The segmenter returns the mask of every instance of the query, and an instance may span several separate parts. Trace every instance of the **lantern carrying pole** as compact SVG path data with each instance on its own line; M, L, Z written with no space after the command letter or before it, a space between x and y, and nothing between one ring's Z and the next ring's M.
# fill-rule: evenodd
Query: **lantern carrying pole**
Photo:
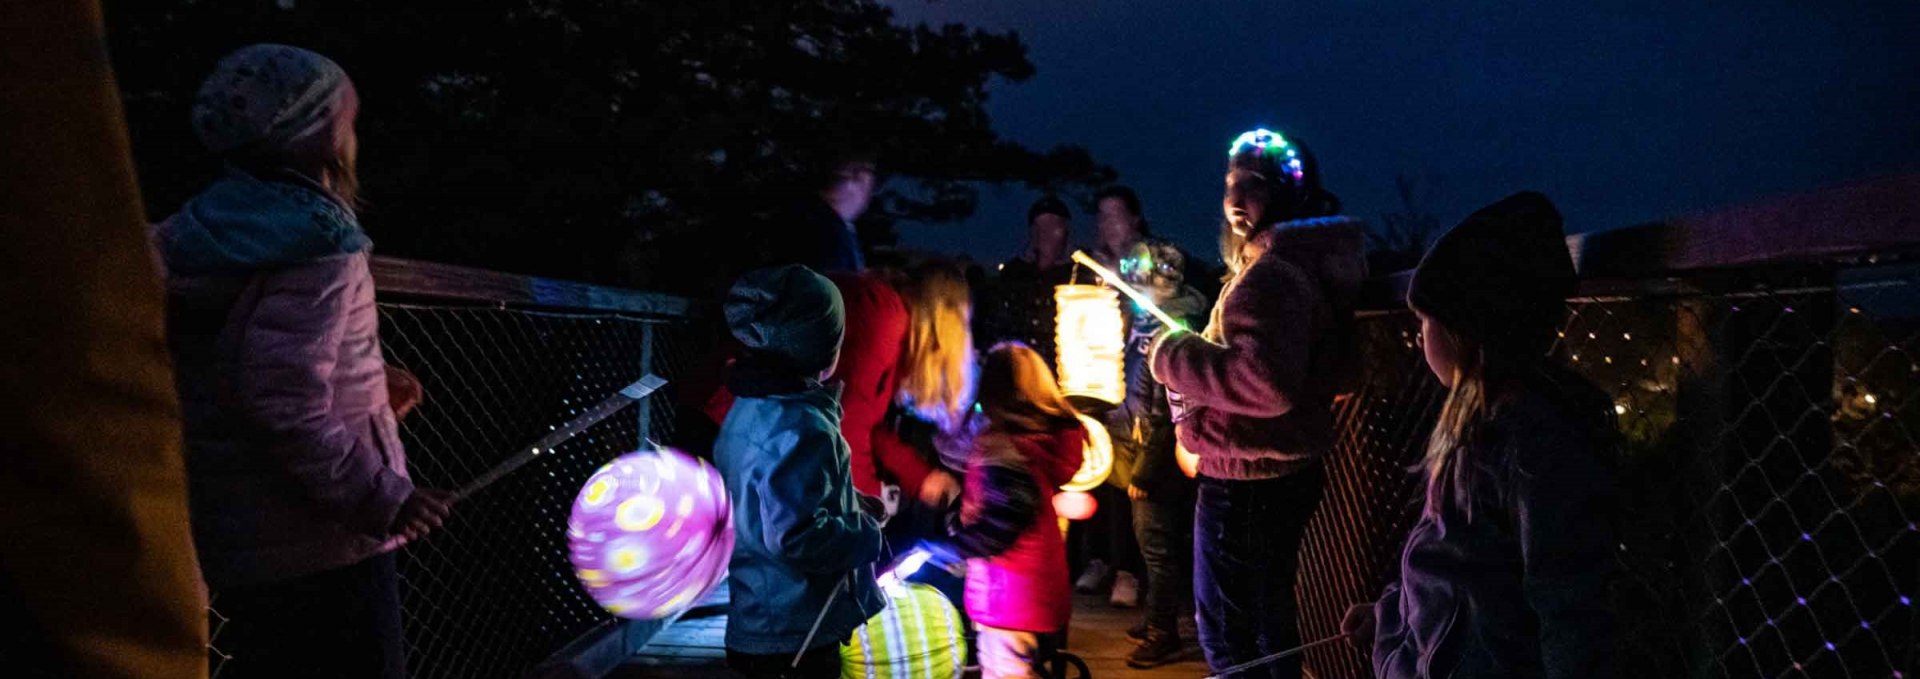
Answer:
M1071 256L1072 260L1092 270L1105 281L1161 321L1166 328L1183 331L1187 329L1185 325L1164 312L1145 295L1131 287L1114 272L1100 264L1082 251L1076 250Z
M1346 640L1351 635L1343 633L1335 636L1308 643L1248 662L1233 666L1205 678L1208 679L1227 679L1240 672L1296 655L1310 649Z
M519 453L487 471L455 492L451 501L458 502L480 491L529 463L537 457L551 452L566 441L629 405L649 396L668 383L665 379L650 373L610 396L581 414L561 425L530 445Z

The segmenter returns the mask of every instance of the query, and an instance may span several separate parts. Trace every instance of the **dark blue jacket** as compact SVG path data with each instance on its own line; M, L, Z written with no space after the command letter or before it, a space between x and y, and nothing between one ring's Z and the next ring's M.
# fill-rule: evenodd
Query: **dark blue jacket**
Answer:
M1559 367L1543 367L1499 395L1484 426L1463 459L1474 461L1471 521L1455 503L1430 503L1404 547L1399 580L1376 605L1375 675L1383 679L1441 678L1605 678L1615 676L1616 621L1609 600L1610 584L1617 574L1615 515L1617 434L1611 399L1583 379Z
M726 648L750 654L782 654L798 652L823 608L831 606L808 648L840 643L884 605L876 585L873 564L881 553L880 527L860 509L852 481L847 444L840 434L840 408L831 388L816 387L797 393L737 398L715 443L715 461L733 501L736 542L730 566L731 607L726 635Z
M866 267L859 239L850 225L822 199L811 197L793 204L762 232L760 246L768 257L763 266L782 264L800 264L820 274L862 273Z
M1129 301L1122 301L1132 311L1124 367L1128 391L1123 402L1105 416L1105 423L1113 444L1115 460L1108 482L1118 487L1136 486L1153 496L1163 495L1176 500L1190 496L1194 482L1180 470L1175 460L1175 430L1166 388L1153 377L1148 361L1151 344L1162 328L1158 319ZM1209 305L1201 293L1183 284L1177 294L1159 305L1162 310L1193 328L1204 326Z

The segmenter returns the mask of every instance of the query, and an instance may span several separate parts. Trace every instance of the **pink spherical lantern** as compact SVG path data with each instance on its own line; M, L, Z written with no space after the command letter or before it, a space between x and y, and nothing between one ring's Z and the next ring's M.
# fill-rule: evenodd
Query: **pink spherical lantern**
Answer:
M631 452L598 469L586 482L573 504L568 524L569 556L577 577L592 598L611 613L628 619L658 619L679 613L702 601L724 577L734 542L730 502L719 473L708 463L675 450Z
M1093 516L1097 509L1097 503L1093 496L1086 492L1072 491L1056 493L1052 500L1053 507L1058 515L1069 520L1085 520Z

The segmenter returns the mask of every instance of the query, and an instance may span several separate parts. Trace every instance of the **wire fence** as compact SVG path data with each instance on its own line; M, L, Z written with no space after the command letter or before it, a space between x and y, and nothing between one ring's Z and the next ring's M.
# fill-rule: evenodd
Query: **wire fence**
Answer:
M1614 396L1627 445L1623 455L1622 579L1614 595L1623 628L1623 677L1915 677L1920 624L1913 600L1920 592L1920 268L1882 267L1589 286L1589 296L1575 301L1558 352ZM460 506L452 524L401 555L411 671L414 677L520 677L557 650L612 620L577 587L565 557L564 522L577 486L600 464L649 440L701 450L710 434L699 417L664 393L606 420ZM389 360L418 374L428 397L402 428L416 481L451 488L472 479L537 436L651 370L677 383L698 381L715 336L690 318L382 301L383 334ZM1409 313L1365 313L1360 324L1367 371L1362 388L1339 405L1341 440L1329 463L1329 491L1305 543L1300 591L1306 639L1330 636L1350 603L1371 600L1397 572L1399 549L1423 498L1414 467L1444 394L1425 366ZM1309 651L1309 668L1322 679L1370 677L1363 655L1337 645ZM221 646L219 628L229 622L215 611L213 666L246 650Z
M1619 558L1625 574L1613 595L1621 622L1623 677L1915 677L1920 643L1920 524L1920 270L1908 265L1855 269L1639 282L1629 285L1588 285L1593 296L1573 301L1557 352L1613 396L1625 440ZM1445 393L1427 373L1410 313L1368 313L1361 322L1368 369L1363 388L1339 407L1342 437L1330 463L1329 493L1305 541L1300 589L1306 638L1337 635L1340 617L1351 603L1372 600L1397 573L1399 550L1424 500L1415 467ZM1344 646L1310 651L1309 665L1320 679L1371 677L1368 659Z
M409 671L414 678L520 678L567 644L614 620L577 585L566 556L565 527L572 501L584 480L599 466L650 441L673 446L678 440L680 414L665 390L590 427L554 450L458 504L448 525L400 553ZM568 313L489 306L381 302L382 341L388 362L414 372L424 385L425 401L403 423L401 433L415 482L421 486L452 489L473 480L542 435L651 371L674 381L700 352L697 328L688 318L643 318L617 313ZM247 651L221 644L220 627L246 623L220 615L217 598L213 605L211 658L215 678L226 661Z

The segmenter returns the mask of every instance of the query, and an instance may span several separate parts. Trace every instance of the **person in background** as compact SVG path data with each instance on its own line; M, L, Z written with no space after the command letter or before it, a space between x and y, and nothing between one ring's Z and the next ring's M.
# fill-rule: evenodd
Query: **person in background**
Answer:
M1318 166L1304 145L1263 128L1242 134L1230 148L1224 199L1223 253L1232 273L1203 333L1163 331L1149 350L1152 373L1168 389L1179 443L1198 455L1194 576L1200 643L1214 672L1300 645L1294 586L1303 531L1323 495L1322 460L1334 443L1332 403L1357 371L1353 309L1365 272L1362 228L1357 220L1337 216L1338 202L1322 188ZM1298 679L1303 671L1299 656L1264 666L1251 674Z
M198 93L191 120L204 144L227 163L224 175L154 230L170 293L169 335L181 395L195 535L203 573L229 623L221 637L222 650L232 655L222 676L402 677L406 663L394 549L441 525L449 513L449 494L416 487L409 478L380 341L367 237L356 219L357 94L345 71L322 55L296 47L264 44L242 48L221 60Z
M764 265L799 264L821 274L859 273L867 269L855 223L869 208L878 183L877 166L873 157L857 152L843 151L828 157L807 176L807 193L763 231Z
M1618 435L1612 399L1549 354L1567 314L1566 299L1578 290L1558 211L1543 195L1527 191L1477 211L1436 242L1414 273L1408 303L1420 320L1425 361L1449 392L1427 448L1425 509L1404 545L1398 579L1378 602L1351 608L1343 626L1371 656L1376 676L1391 679L1444 676L1466 679L1501 677L1615 677L1616 623L1608 594L1620 568L1615 553Z
M204 679L208 672L206 601L195 566L176 395L164 341L164 297L148 247L119 97L107 59L99 3L89 2L0 2L0 99L0 231L7 245L0 249L0 325L11 330L0 336L0 405L9 423L0 434L6 462L0 474L0 674L16 679Z
M883 550L880 527L855 489L846 441L842 436L837 389L824 383L839 361L845 323L843 300L829 280L800 266L787 265L748 272L731 288L724 310L729 329L745 350L727 378L736 399L715 443L715 463L733 500L736 541L728 578L732 601L725 638L729 666L747 677L838 677L840 663L837 646L883 605L872 566Z
M1074 266L1070 259L1072 230L1071 211L1065 202L1054 196L1046 196L1033 203L1028 212L1028 244L1022 254L1000 265L982 304L981 327L975 334L983 347L1002 341L1019 341L1033 348L1051 366L1056 359L1054 287L1071 281Z
M1087 254L1111 271L1118 271L1121 261L1132 253L1136 245L1151 236L1150 231L1143 215L1141 202L1135 191L1126 186L1114 185L1102 189L1095 194L1097 213L1097 240Z
M1132 506L1132 525L1147 575L1147 610L1141 623L1128 631L1129 638L1141 644L1126 661L1137 670L1155 667L1178 659L1184 650L1178 622L1183 610L1191 610L1194 484L1175 463L1175 430L1164 387L1154 380L1146 361L1153 338L1163 330L1161 321L1143 307L1128 304L1131 314L1125 363L1127 398L1105 417L1117 459L1125 458L1131 471L1126 491ZM1208 304L1205 298L1185 282L1186 255L1170 243L1149 239L1136 245L1132 254L1122 259L1119 272L1131 286L1148 295L1156 306L1190 328L1203 325Z
M1098 508L1090 519L1073 525L1074 543L1085 564L1075 586L1080 593L1107 595L1111 605L1130 608L1138 605L1140 579L1145 567L1132 523L1133 512L1127 491L1131 481L1135 449L1116 449L1114 466L1104 483L1091 491ZM1096 193L1096 242L1088 249L1090 255L1110 271L1118 271L1123 260L1144 237L1146 228L1138 196L1125 186L1109 186Z
M1072 612L1065 547L1051 500L1061 484L1069 481L1081 464L1086 432L1039 354L1019 343L1003 343L988 351L979 382L980 403L988 422L986 432L975 439L973 458L968 468L960 526L950 538L935 542L935 550L948 550L969 560L964 596L967 613L979 628L978 652L982 675L987 679L1039 677L1036 665L1050 649L1058 648Z
M943 432L955 430L971 400L975 366L971 335L971 297L964 275L949 262L930 260L892 277L878 270L862 274L841 273L828 276L842 299L847 330L836 369L826 382L842 385L840 430L848 444L854 488L863 495L888 498L889 514L906 514L902 522L887 522L889 535L903 539L936 524L938 510L950 504L961 489L955 473L942 468L931 451L921 451L903 431L902 420L922 421ZM723 386L709 398L705 409L716 422L724 422L735 401L735 394Z

